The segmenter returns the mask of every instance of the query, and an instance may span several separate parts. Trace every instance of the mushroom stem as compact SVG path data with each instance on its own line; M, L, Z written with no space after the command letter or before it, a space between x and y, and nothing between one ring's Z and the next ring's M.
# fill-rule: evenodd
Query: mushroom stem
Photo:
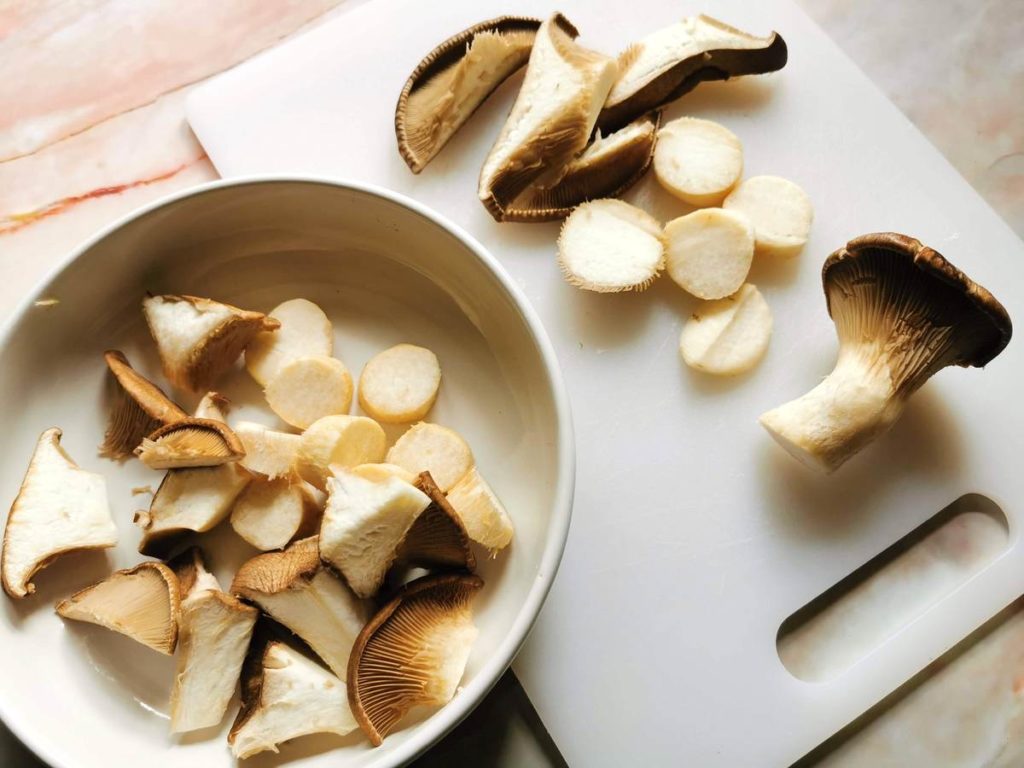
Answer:
M903 411L905 399L895 393L889 369L866 350L857 349L841 353L834 369L824 380L806 394L762 415L759 420L776 441L805 465L831 472L893 425Z

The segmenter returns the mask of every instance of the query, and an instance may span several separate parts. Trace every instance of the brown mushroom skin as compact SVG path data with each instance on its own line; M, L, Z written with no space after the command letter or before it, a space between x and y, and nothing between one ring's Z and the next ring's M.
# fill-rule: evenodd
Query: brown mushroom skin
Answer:
M1004 307L984 288L970 279L940 254L911 237L896 233L876 233L857 237L825 260L822 277L829 312L835 322L840 348L835 370L806 395L764 414L760 420L772 436L799 461L830 473L897 422L908 398L937 371L948 366L983 367L1003 350L1012 336L1012 324Z

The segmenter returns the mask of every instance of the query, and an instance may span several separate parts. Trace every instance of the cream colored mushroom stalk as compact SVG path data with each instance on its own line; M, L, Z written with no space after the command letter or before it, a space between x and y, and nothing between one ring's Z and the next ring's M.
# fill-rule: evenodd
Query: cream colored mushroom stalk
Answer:
M182 600L177 653L177 667L170 702L170 724L172 733L188 732L220 724L234 693L259 611L222 591L216 577L207 571L198 548L193 548L171 563L178 578Z
M760 421L782 446L805 464L832 472L897 421L909 397L934 373L949 365L982 367L999 354L1009 341L1013 327L1004 307L985 289L972 281L940 254L908 236L892 233L875 233L856 238L827 258L822 273L828 309L835 323L840 345L838 360L832 373L806 395L764 414Z
M553 173L552 183L557 182L573 158L586 147L599 112L617 74L617 67L614 59L578 45L574 40L577 31L559 13L543 23L537 33L520 93L503 128L483 165L479 180L478 197L497 221L505 219L506 208L532 182Z

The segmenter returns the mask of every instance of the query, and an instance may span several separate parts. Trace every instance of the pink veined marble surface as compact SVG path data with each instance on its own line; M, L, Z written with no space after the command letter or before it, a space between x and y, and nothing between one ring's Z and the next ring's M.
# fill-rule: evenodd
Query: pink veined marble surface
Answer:
M3 270L0 320L6 320L14 305L71 248L123 214L168 193L217 177L184 120L184 97L195 84L363 0L197 0L0 0L0 264ZM799 0L802 6L905 113L1006 220L1024 237L1024 10L1019 0ZM971 651L891 709L892 715L824 758L824 765L860 766L907 764L879 762L904 730L928 732L938 711L945 735L955 734L965 701L975 713L997 704L1020 737L1019 693L1024 689L1024 663L1017 652L1024 634L1019 603L1001 628L984 636ZM436 764L473 763L486 753L489 765L559 764L551 745L524 746L540 724L518 725L510 713L523 696L511 683L503 683L489 701L427 761ZM992 751L982 764L1009 768L1024 764L1024 738L991 744L979 735L979 752ZM24 756L0 727L0 765L28 765ZM495 746L492 729L505 718L504 732L519 734ZM975 696L981 678L990 698ZM487 739L474 743L474 734L487 731Z

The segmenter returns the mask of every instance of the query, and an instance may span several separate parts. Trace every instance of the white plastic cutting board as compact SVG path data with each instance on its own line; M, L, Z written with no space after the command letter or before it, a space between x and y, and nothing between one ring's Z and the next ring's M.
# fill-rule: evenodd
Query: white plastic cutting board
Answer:
M192 95L188 118L219 171L226 176L265 172L311 172L369 180L426 202L471 232L505 264L539 311L559 353L572 397L578 441L578 488L569 543L556 585L515 670L567 760L573 766L674 765L739 767L785 766L837 730L1024 591L1024 548L1017 543L1024 496L1024 420L1018 398L1024 374L1024 341L1018 339L985 370L944 370L919 393L896 429L830 479L811 475L776 447L755 421L761 412L808 389L832 367L836 345L818 281L826 254L860 233L891 229L911 234L937 249L998 295L1018 322L1024 318L1024 244L814 24L788 0L540 2L371 0L300 38L223 75ZM689 113L722 121L743 139L747 174L784 174L807 189L817 212L806 252L789 264L756 263L752 276L775 311L775 330L768 356L752 375L717 381L686 370L675 351L681 324L696 305L665 278L644 295L594 295L574 290L563 281L553 258L558 225L495 225L474 196L477 171L510 106L519 78L501 88L420 176L411 175L395 150L393 107L407 74L434 44L474 22L504 13L546 15L557 8L581 29L583 43L609 52L684 15L705 12L756 33L777 29L789 41L790 63L778 76L701 86L669 109L667 118ZM788 615L968 490L987 494L1001 505L1011 524L1008 553L841 676L819 685L797 681L778 661L776 631ZM661 193L650 176L629 195L665 221L688 210Z

